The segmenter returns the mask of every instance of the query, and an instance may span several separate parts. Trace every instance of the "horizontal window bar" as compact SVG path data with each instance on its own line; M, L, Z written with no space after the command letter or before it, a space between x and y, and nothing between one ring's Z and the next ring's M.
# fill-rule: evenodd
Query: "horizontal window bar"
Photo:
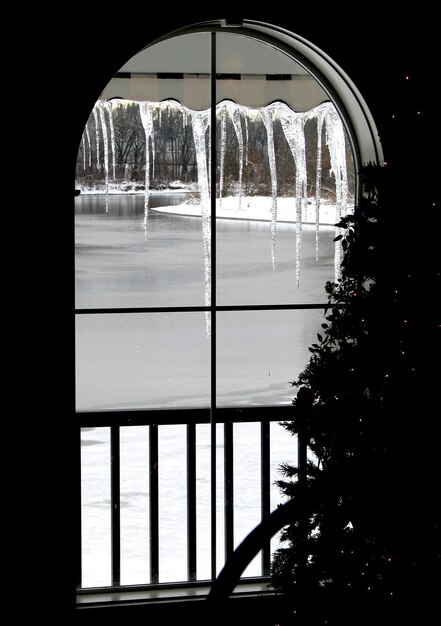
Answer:
M143 313L174 312L209 312L213 310L211 306L197 306L193 307L148 307L126 308L117 307L117 308L86 308L75 309L75 314L110 314ZM219 305L214 308L215 311L228 311L269 310L285 310L308 309L323 309L329 305L329 303L300 303L298 304L286 304L254 305Z
M202 306L196 306L194 307L146 307L126 308L122 307L106 308L85 308L75 309L75 314L111 314L146 313L171 312L186 312L211 311L210 307Z

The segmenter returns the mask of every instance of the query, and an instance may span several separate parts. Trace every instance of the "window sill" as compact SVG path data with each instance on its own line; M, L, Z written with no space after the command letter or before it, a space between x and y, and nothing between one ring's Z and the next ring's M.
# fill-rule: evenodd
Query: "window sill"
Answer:
M210 584L202 582L173 585L159 585L140 588L122 588L115 590L98 589L79 591L77 595L77 609L80 610L101 608L115 606L179 603L193 601L202 601L206 599L211 588ZM269 586L269 579L265 578L246 579L239 582L230 598L239 598L263 596L274 596L274 592Z

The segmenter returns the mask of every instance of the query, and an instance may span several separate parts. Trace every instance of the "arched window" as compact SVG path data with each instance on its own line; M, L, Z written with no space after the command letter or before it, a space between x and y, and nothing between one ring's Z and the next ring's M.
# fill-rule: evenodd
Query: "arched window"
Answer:
M214 579L235 546L277 505L279 496L272 487L280 462L292 461L297 449L278 422L289 419L293 382L305 366L324 317L325 283L339 277L340 252L335 223L354 208L358 192L357 171L362 163L383 161L375 126L360 94L337 65L309 42L275 26L251 21L235 24L220 21L193 25L156 41L129 60L105 87L90 116L79 145L76 178L75 232L76 314L76 406L81 435L82 517L79 589L133 585L146 589L158 583L197 583ZM273 541L249 567L246 577L263 579L268 576Z

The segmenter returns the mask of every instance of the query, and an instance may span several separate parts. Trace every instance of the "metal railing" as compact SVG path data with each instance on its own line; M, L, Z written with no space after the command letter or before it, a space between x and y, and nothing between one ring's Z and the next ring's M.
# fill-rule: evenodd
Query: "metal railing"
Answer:
M292 408L288 406L256 407L234 409L216 409L157 410L78 412L79 444L82 430L105 428L110 432L109 442L110 506L110 560L111 566L110 585L106 586L107 590L122 589L121 579L121 429L127 427L145 426L148 430L148 509L149 542L147 559L149 570L149 581L140 586L147 588L153 588L162 583L160 572L161 567L159 546L160 532L160 506L159 483L160 456L158 452L160 428L179 424L185 426L185 449L181 449L185 462L187 574L184 580L175 581L168 586L185 583L197 585L201 583L197 570L197 549L202 539L198 531L197 488L197 452L196 435L198 424L223 424L222 464L223 472L223 534L225 563L234 550L235 544L234 530L235 512L235 479L234 462L236 445L233 429L234 424L247 423L259 424L260 432L259 440L260 444L259 456L260 476L251 476L249 481L260 482L259 496L260 502L254 504L260 508L260 519L267 519L271 512L271 467L270 460L271 438L270 423L288 421L292 416ZM216 579L216 523L216 495L211 500L211 578L202 580L209 585ZM260 577L263 581L269 577L271 560L271 540L268 536L261 548ZM81 486L79 490L78 549L78 593L91 589L82 585ZM211 485L212 493L216 491L216 443L211 453ZM81 474L81 457L78 468ZM293 439L293 451L297 445ZM249 533L254 529L250 524Z

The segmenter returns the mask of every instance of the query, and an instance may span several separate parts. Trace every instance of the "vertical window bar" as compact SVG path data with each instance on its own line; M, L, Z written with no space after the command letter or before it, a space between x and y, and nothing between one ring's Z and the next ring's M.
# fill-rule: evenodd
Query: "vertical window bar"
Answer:
M213 581L217 574L216 553L217 547L216 538L217 534L216 515L216 421L215 411L216 403L216 160L216 41L216 32L211 32L211 78L210 82L211 90L211 107L210 142L211 148L210 185L211 207L211 254L210 271L211 283L210 306L211 348L211 407L210 411L211 437L211 574Z
M234 550L234 495L233 472L233 423L230 421L224 423L224 484L225 500L224 504L225 526L225 554L227 560Z
M151 583L155 583L159 582L159 498L158 478L159 474L158 461L158 424L151 424L149 431L149 481L150 503L150 577Z
M192 581L196 581L196 557L197 543L196 532L197 524L196 517L197 513L196 508L196 428L195 424L187 424L187 545L188 555L187 559L188 565L188 580Z
M82 479L82 468L81 439L82 435L81 428L77 428L77 437L74 443L76 444L77 460L77 475L79 479L77 482L77 494L78 506L75 510L77 511L77 522L76 526L77 532L75 537L76 545L76 573L77 587L82 588L82 495L81 491Z
M112 584L117 586L120 585L121 562L120 535L120 430L119 426L111 426L110 433L111 476L111 558Z
M266 421L262 421L261 424L261 514L262 520L267 518L270 513L270 423ZM271 551L270 548L270 538L262 548L262 575L268 576L270 572Z

